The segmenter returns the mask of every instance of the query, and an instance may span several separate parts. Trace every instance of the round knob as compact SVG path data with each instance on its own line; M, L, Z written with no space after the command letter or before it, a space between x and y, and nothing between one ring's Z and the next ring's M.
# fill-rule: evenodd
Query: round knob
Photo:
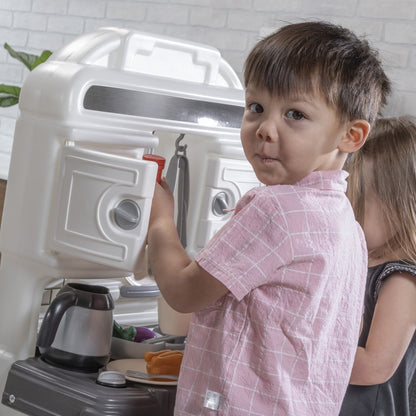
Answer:
M215 216L222 216L227 214L223 211L229 207L229 202L227 194L225 192L221 192L216 195L215 196L212 203L212 210Z
M116 371L106 370L107 371L102 371L98 376L96 380L96 383L104 386L111 387L125 387L126 385L126 379L124 373Z
M136 228L140 222L141 216L140 208L137 203L131 200L126 199L120 202L117 207L113 209L113 213L115 222L121 229L126 230L130 230Z

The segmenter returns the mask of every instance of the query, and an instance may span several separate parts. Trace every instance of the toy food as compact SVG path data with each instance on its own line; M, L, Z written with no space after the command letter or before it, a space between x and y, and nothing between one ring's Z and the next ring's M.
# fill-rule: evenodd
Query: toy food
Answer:
M146 369L148 373L156 375L161 374L179 375L180 368L183 356L183 354L181 351L173 350L163 350L155 352L147 352L143 355L146 362Z
M130 326L126 328L121 327L115 320L113 323L113 336L119 338L129 341L136 342L141 342L147 339L150 339L156 337L155 333L149 329L144 327L138 327Z

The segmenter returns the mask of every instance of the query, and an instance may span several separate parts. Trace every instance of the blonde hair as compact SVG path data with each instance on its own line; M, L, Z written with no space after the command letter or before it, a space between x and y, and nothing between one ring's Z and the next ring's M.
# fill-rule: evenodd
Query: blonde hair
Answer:
M381 118L376 121L364 146L358 151L350 155L346 163L345 168L349 173L347 194L353 207L358 222L363 225L364 217L365 201L367 186L371 186L380 202L381 207L390 229L395 230L395 235L382 247L382 253L374 252L368 255L393 254L398 248L404 255L406 260L416 262L416 119L410 116ZM366 161L372 161L372 170L370 178L364 178L363 167Z

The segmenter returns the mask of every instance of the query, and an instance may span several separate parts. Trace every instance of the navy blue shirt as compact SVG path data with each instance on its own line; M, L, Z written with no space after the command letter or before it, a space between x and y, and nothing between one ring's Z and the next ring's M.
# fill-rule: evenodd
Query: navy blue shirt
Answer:
M399 366L394 374L387 382L378 385L366 386L349 385L341 410L340 416L415 416L415 409L409 409L409 389L416 367L416 335L414 335L406 352ZM416 265L410 264L403 262L389 262L369 268L366 286L363 321L363 328L359 340L359 346L365 347L373 316L378 295L382 282L392 274L401 271L409 273L416 277Z

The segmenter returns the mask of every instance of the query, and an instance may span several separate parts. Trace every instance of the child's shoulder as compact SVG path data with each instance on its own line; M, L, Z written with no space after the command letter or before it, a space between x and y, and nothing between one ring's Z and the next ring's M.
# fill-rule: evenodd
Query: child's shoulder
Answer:
M380 288L383 282L389 277L395 273L405 272L411 274L416 278L416 264L409 261L400 260L396 261L389 261L369 268L369 274L370 284L373 288L373 295L374 299L377 299Z
M369 271L373 271L375 273L380 277L386 277L396 272L407 272L416 276L416 265L414 262L405 260L397 260L395 261L387 261L383 263L369 268Z
M293 184L261 185L250 190L244 194L238 203L235 211L236 213L246 206L259 206L263 211L279 209L283 211L310 207L311 203L321 206L324 202L316 196L320 193L325 200L330 195L338 195L342 194L345 198L346 182L347 172L340 170L338 171L321 171L313 172L301 180Z

